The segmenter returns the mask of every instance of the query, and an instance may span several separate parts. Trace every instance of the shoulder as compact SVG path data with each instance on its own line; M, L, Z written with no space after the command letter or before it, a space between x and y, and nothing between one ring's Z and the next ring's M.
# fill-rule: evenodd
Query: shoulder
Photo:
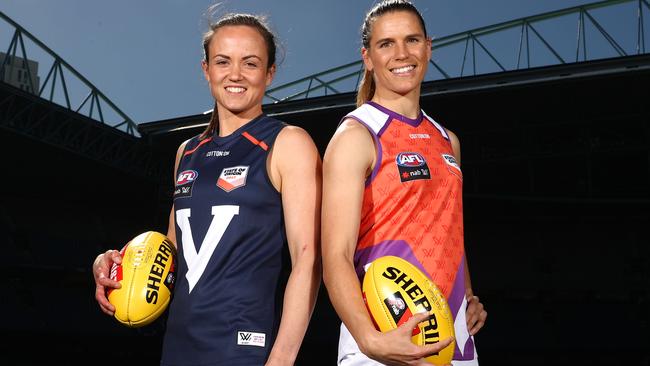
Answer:
M460 142L458 138L455 133L454 133L450 130L446 129L447 134L448 134L454 155L459 164L461 159L460 154Z
M294 167L301 167L315 165L320 160L320 156L316 147L309 133L300 127L289 125L285 125L279 133L274 143L271 162L282 171Z
M308 150L315 149L314 143L308 132L299 127L285 124L278 134L274 147L275 150L285 150L289 149L294 150L301 150L305 149Z
M368 128L357 120L353 118L345 118L335 132L328 146L328 150L336 147L342 144L355 143L357 144L374 146L372 134Z
M325 166L329 169L343 165L357 169L366 170L370 169L374 166L376 155L374 138L368 128L353 118L347 118L340 124L329 143L325 152L324 161Z

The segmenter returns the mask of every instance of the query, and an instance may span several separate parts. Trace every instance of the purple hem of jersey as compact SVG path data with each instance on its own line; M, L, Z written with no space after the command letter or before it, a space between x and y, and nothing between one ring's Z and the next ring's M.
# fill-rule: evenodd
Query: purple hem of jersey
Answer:
M408 243L403 240L386 240L378 243L370 247L357 251L354 256L355 268L359 279L362 280L365 274L365 265L381 257L390 255L399 257L408 261L425 273L427 272L422 265L417 259Z
M365 122L360 119L356 117L351 115L347 115L344 119L353 119L363 125L371 134L374 140L377 147L377 161L370 176L366 179L365 183L365 187L368 187L372 182L376 176L381 165L382 157L383 150L382 149L381 143L378 136L373 131Z
M377 103L371 101L365 102L384 113L388 114L391 119L398 120L406 123L414 127L418 127L420 125L424 118L423 112L420 110L417 118L413 119L409 118L384 107ZM377 135L380 136L390 123L386 123L382 128Z
M458 270L453 288L448 300L453 319L456 319L458 312L459 311L465 296L465 257L463 256ZM454 353L453 360L474 360L474 348L473 339L470 337L465 344L463 353L461 354L457 343L456 342Z

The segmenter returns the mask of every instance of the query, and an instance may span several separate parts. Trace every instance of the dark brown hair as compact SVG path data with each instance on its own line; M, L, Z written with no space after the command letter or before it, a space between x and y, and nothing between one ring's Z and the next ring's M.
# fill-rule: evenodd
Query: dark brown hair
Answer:
M370 41L372 34L372 25L377 18L385 14L400 11L409 12L417 16L425 36L427 35L424 19L420 13L410 1L404 0L384 0L376 5L367 13L361 29L361 36L362 44L365 49L370 49ZM373 75L371 71L365 70L364 74L361 80L357 93L357 107L372 99L375 92L375 84L373 79Z
M212 39L219 29L226 26L248 26L258 31L264 40L267 50L268 61L267 66L267 71L276 63L276 38L267 23L265 17L242 13L233 13L222 16L218 21L211 24L209 29L203 36L203 49L205 62L209 62L209 46ZM218 125L218 117L216 101L209 124L199 138L204 139L212 135L215 131Z

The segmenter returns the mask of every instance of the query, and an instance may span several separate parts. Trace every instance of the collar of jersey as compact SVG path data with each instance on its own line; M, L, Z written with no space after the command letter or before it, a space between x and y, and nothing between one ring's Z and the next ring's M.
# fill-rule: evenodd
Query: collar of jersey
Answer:
M408 124L414 127L418 127L423 119L423 113L421 108L416 119L412 119L402 115L387 108L375 102L371 101L367 101L366 103L383 112L389 115L391 120L397 120Z
M264 119L265 115L264 112L258 116L247 122L234 131L230 134L222 137L218 135L218 127L216 128L214 133L212 137L213 142L221 145L238 138L242 137L242 133L246 131L252 131L258 123L260 121Z

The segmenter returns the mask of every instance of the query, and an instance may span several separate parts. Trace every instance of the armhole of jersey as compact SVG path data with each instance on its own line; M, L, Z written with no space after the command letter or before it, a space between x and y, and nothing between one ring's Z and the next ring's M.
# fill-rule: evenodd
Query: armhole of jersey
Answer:
M264 166L265 164L264 174L266 182L267 182L271 190L281 197L281 192L276 188L271 179L269 170L270 166L269 161L274 151L275 144L279 135L283 129L290 125L281 121L281 126L280 128L271 141L266 142L269 147L265 161Z
M174 156L173 176L173 180L172 181L174 189L175 189L177 177L178 177L178 170L180 167L183 159L187 150L187 147L192 139L194 138L191 138L181 143L183 145L182 150L180 156L180 158L178 158L178 165L176 165L177 161L177 156ZM172 202L174 202L174 198L172 195Z
M355 121L364 126L373 139L376 160L375 165L372 170L370 176L366 177L365 183L365 187L368 187L372 182L376 176L381 165L383 152L381 143L378 136L373 132L372 128L356 116L350 115L346 115L341 123L347 119L351 119Z

